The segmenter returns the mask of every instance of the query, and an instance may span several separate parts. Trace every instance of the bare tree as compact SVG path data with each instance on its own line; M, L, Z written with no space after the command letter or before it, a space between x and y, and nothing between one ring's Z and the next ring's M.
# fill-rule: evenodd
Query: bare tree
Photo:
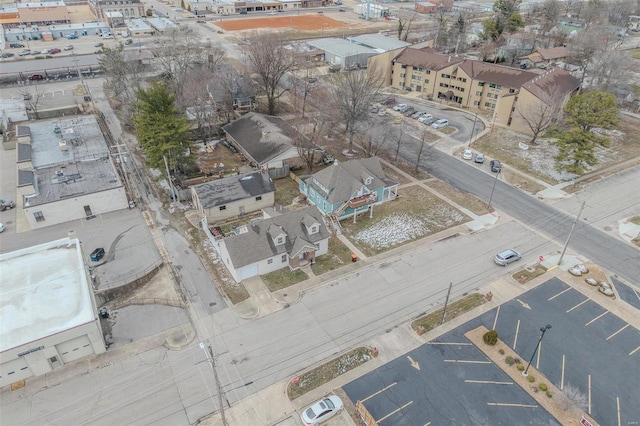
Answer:
M441 2L437 7L435 12L433 16L436 22L437 27L437 31L435 39L435 47L436 49L447 43L448 34L448 27L449 21L448 12Z
M385 127L382 132L371 133L371 132L361 136L359 143L362 147L366 156L369 157L377 156L379 152L393 137L390 127Z
M196 132L200 138L209 138L213 133L213 128L220 120L218 105L212 91L212 86L216 80L216 74L211 70L204 68L189 70L188 76L183 83L181 92L177 96L176 104L181 105L186 114L188 119L195 121L197 127Z
M407 41L412 31L412 24L414 19L417 15L417 12L414 12L412 16L407 20L402 21L402 17L398 19L398 28L397 26L398 39L403 41Z
M116 100L121 103L122 109L125 117L129 118L132 113L133 108L133 104L136 100L136 91L141 88L143 78L142 74L146 67L135 55L128 55L121 47L113 49L103 47L99 60L99 64L102 71L106 78L106 86Z
M26 105L26 109L34 116L32 117L38 118L38 112L39 104L43 96L43 93L40 89L39 85L36 83L34 85L22 88L19 93L22 97Z
M525 106L519 105L517 109L517 114L527 126L531 133L532 137L529 143L532 145L536 145L536 141L539 135L547 129L551 125L559 121L560 117L560 110L557 102L550 102L551 105L545 102L539 102L534 105L529 105ZM553 90L553 94L557 91Z
M332 102L340 116L346 128L348 136L349 149L352 150L353 140L358 124L366 121L371 104L374 103L382 87L382 78L378 68L372 66L367 70L345 71L332 75L329 80L330 86L329 92Z
M300 109L301 113L301 118L305 118L305 114L307 105L307 100L314 86L314 82L316 81L316 77L312 73L312 65L310 61L305 61L298 68L295 73L295 78L290 79L293 81L291 93L294 99L294 107L298 107L296 104L298 99L301 100L302 104Z
M576 409L584 410L587 406L587 398L584 393L581 392L579 388L568 383L562 390L562 394L560 396L560 400L562 408L566 411L570 411Z
M304 163L307 169L307 173L310 174L312 173L315 160L319 150L317 146L316 146L305 136L303 131L300 126L295 126L296 131L293 139L299 156Z
M399 152L402 140L403 132L402 128L401 130L400 128L398 136L396 140L395 160L396 161L398 160Z
M618 47L620 41L615 32L611 27L603 25L592 25L590 29L581 33L579 37L575 37L572 41L570 48L572 61L580 66L582 70L581 83L584 82L590 68L589 65L596 56L601 55Z
M426 142L427 137L426 130L422 130L422 136L420 140L419 150L417 155L414 172L415 171L417 173L419 169L420 160L421 160L424 149Z
M591 86L600 91L610 91L614 88L618 88L626 86L630 80L629 78L633 62L631 57L623 51L617 50L613 50L594 56L590 64Z
M285 48L285 39L279 33L271 32L256 32L248 38L246 43L241 46L241 49L251 66L253 70L259 77L262 90L267 98L268 114L273 115L275 114L277 100L284 94L285 90L280 88L280 82L284 75L295 68L295 59L293 54L289 50Z

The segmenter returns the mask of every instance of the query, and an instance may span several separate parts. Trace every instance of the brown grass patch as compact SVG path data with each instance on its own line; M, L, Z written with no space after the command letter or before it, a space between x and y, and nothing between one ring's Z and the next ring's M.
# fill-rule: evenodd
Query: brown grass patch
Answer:
M494 210L487 208L487 204L470 194L462 192L439 180L427 181L426 184L440 194L454 202L460 206L469 210L477 215L484 215Z
M449 321L487 302L483 295L476 293L466 296L449 304L447 308L447 314L444 322ZM441 322L443 312L443 308L415 320L411 325L412 329L416 330L420 327L423 327L425 332L429 331L439 326Z
M296 30L317 30L348 27L347 24L337 21L322 14L315 13L315 14L266 17L262 18L244 19L233 19L216 22L213 25L228 31L248 30L259 28L290 28Z
M516 272L512 276L512 278L521 284L524 284L529 281L543 274L547 271L546 267L540 264L536 264L531 267L525 268Z

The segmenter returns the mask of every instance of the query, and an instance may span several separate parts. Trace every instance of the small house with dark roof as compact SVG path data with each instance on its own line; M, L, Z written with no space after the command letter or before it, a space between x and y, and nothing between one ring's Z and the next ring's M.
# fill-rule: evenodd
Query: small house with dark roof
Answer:
M570 56L570 52L566 47L560 46L546 49L539 49L531 54L520 57L520 64L525 64L528 68L535 67L540 68L549 66L559 62L564 62Z
M295 269L315 262L315 257L328 253L328 242L330 233L324 223L322 215L316 206L310 206L296 211L278 214L271 211L274 216L240 228L238 235L225 238L219 242L219 252L222 260L236 282L255 276L272 272L284 268Z
M283 167L285 160L299 157L296 145L297 139L307 143L306 138L281 118L273 116L250 112L223 127L227 137L245 156L255 167L267 170L271 168L279 169Z
M348 217L354 217L358 214L366 211L373 212L373 206L396 198L399 184L386 176L377 157L354 160L343 163L336 162L328 167L315 173L306 179L300 180L299 189L323 214L339 220Z
M257 171L251 173L229 177L192 186L191 190L193 203L201 217L206 217L208 222L211 223L257 211L274 205L275 187L273 182L266 171Z

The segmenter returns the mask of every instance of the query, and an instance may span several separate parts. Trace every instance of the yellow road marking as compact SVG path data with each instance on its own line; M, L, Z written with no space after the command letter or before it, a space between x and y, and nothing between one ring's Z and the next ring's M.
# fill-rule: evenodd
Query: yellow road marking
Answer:
M418 370L420 370L420 368L419 363L413 360L411 356L407 356L408 361L409 359L410 365Z
M640 346L638 346L638 347L629 353L629 355L632 355L639 350L640 350Z
M487 405L496 406L518 407L529 408L538 408L538 405L517 404L509 403L487 403Z
M590 300L590 299L587 298L582 302L578 304L566 311L566 313L568 313L579 307Z
M485 384L491 384L506 385L510 385L514 383L512 382L505 382L491 381L471 380L465 380L466 383Z
M605 311L605 312L593 319L587 323L586 322L585 327L589 325L602 317L608 313L609 313L609 311Z
M516 348L517 341L519 330L520 320L517 321L516 331L514 336L513 349L514 351Z
M458 360L449 360L445 359L444 362L459 363L481 364L490 364L493 362L489 361L476 361Z
M369 399L374 397L379 394L396 385L398 383L396 382L395 382L391 384L369 396L362 400L360 401L363 403Z
M393 411L377 421L378 424L386 419L392 415L396 413L409 405L410 405L414 402L412 401L411 401L406 404Z
M549 298L548 301L550 301L563 294L566 292L571 290L573 288L571 287L570 287L566 289Z
M612 338L621 332L628 327L629 327L629 324L627 324L620 329L608 337L607 338L606 340L608 340Z

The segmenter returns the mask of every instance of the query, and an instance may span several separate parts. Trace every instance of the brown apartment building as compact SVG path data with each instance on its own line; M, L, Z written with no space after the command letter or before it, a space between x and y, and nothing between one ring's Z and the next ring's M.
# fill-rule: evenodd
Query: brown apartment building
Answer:
M527 125L522 119L522 115L540 113L540 111L552 109L559 112L571 95L579 89L579 81L562 69L554 68L542 74L454 56L441 54L430 48L419 49L408 47L393 56L383 54L370 58L370 66L375 63L374 69L381 69L388 85L401 90L420 92L430 99L443 99L465 108L485 110L493 112L493 120L496 125L511 127L519 131L528 131Z

